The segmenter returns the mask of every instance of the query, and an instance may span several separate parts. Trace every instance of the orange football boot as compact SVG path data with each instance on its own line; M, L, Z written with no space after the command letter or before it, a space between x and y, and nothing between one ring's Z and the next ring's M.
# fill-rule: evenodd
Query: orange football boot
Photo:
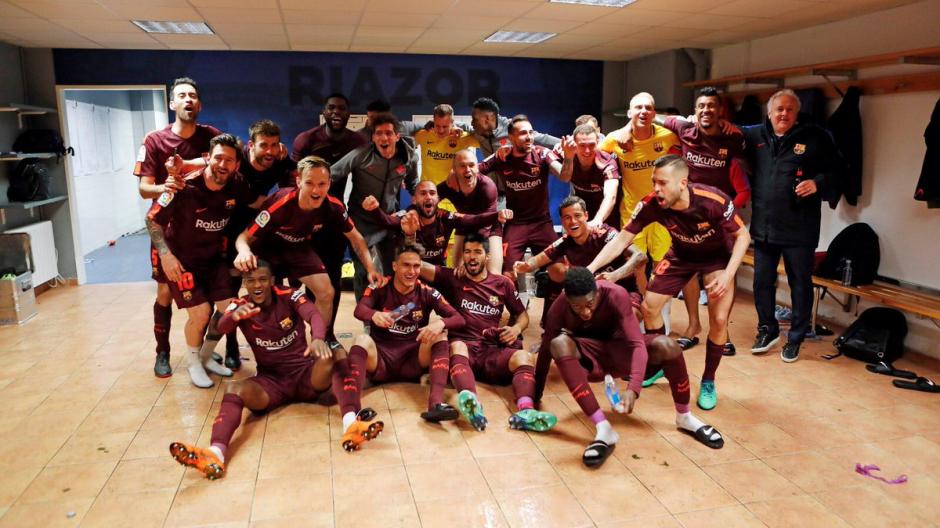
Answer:
M341 439L341 444L346 451L352 452L360 449L361 445L375 438L381 433L384 428L384 422L375 419L377 414L372 408L364 408L357 413L356 420L347 429Z
M195 468L204 474L210 481L224 477L225 473L225 464L210 450L201 448L178 442L174 442L169 445L170 452L174 459L182 465Z

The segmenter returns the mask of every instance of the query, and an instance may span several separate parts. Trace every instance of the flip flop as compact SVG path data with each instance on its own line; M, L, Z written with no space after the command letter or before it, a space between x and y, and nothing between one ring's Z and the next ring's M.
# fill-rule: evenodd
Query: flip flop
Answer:
M605 442L599 440L595 440L586 448L582 458L584 464L588 467L595 468L601 466L614 451L616 444L608 444ZM596 454L588 454L592 451Z
M682 350L687 350L699 344L701 342L697 336L692 338L684 337L680 337L676 339L677 344L678 343Z
M719 431L712 426L708 425L704 425L694 432L679 427L678 430L693 437L701 443L713 449L721 449L724 445L724 440Z
M908 379L912 380L916 380L918 376L913 371L900 370L896 369L889 363L883 361L876 364L870 364L866 365L866 370L873 373L889 376Z
M940 386L936 385L932 380L922 377L917 377L915 382L903 380L892 380L893 386L904 389L914 390L931 393L940 393Z

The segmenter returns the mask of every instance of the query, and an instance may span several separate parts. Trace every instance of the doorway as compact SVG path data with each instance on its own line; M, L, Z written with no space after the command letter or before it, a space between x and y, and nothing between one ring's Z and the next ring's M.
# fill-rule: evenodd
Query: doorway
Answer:
M164 86L58 87L64 140L75 149L75 157L67 157L66 168L72 205L73 226L80 283L109 283L150 281L149 242L144 220L151 201L141 199L138 192L138 180L133 174L134 164L143 139L148 132L164 128L168 123L166 92Z

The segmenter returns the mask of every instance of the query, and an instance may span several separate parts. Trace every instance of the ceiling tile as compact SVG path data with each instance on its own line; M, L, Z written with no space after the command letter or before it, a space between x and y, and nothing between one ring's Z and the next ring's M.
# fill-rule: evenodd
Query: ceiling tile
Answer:
M639 0L623 9L633 8L646 10L647 9L669 11L683 13L691 13L702 12L730 2L732 0Z
M54 33L58 31L63 31L62 27L40 18L0 18L0 31L17 34L24 32L44 33Z
M183 49L188 50L192 49L199 50L228 49L228 45L215 35L175 35L154 34L154 38L168 47L172 49Z
M544 3L527 12L525 16L535 18L558 20L573 20L585 22L599 20L615 11L618 8L555 3Z
M142 20L169 21L202 21L203 19L192 7L171 7L153 6L145 4L113 4L110 8L122 18Z
M611 23L635 26L653 26L662 25L672 20L686 16L687 13L681 13L657 10L640 9L634 5L628 5L626 7L613 11L603 19L603 23ZM693 9L688 12L694 12Z
M708 30L713 30L727 29L765 20L760 18L716 15L703 14L699 13L672 20L664 24L664 26L680 28Z
M650 25L618 24L612 24L593 22L572 29L565 33L575 35L593 35L611 37L623 37L647 29Z
M199 11L202 14L205 21L211 24L219 22L250 23L281 23L281 13L276 9L254 9L232 8L200 8Z
M289 50L290 46L286 36L276 36L270 35L266 36L260 35L254 35L249 37L234 39L225 39L232 50Z
M566 21L559 20L537 19L531 19L527 16L516 19L504 25L501 29L513 31L538 32L561 33L585 24L581 21L574 21L570 20Z
M62 19L54 18L49 21L79 33L86 33L103 32L112 33L139 34L144 32L140 28L128 21L122 20L94 20L72 19Z
M339 39L349 39L353 36L356 26L312 25L286 24L287 32L292 41L301 37L306 39L313 38L319 41L327 40L332 38Z
M309 10L315 8L316 10L358 12L363 10L367 0L317 0L314 2L310 0L278 0L281 9L292 9Z
M454 5L455 0L396 0L392 1L386 0L369 0L365 8L365 12L387 12L394 11L399 13L416 14L439 14L445 12Z
M148 34L138 30L138 33L116 33L99 31L91 34L85 34L84 36L89 39L99 43L108 45L115 44L142 43L157 43L157 41Z
M450 48L455 48L462 49L475 43L482 41L491 32L478 30L451 30L432 28L423 32L411 46L431 49Z
M797 10L814 10L820 7L819 2L814 2L803 0L734 0L734 1L724 4L707 11L708 14L720 15L747 16L762 18L774 18L784 13Z
M17 6L4 1L0 1L0 18L27 17L35 17L36 15Z
M432 48L416 47L412 46L405 50L409 53L414 54L449 55L457 55L467 46L449 48L445 47L439 48Z
M458 28L463 29L481 29L493 31L501 27L508 22L512 18L506 17L464 15L445 13L434 22L433 27L448 29Z
M359 25L353 35L357 38L363 37L384 38L397 39L406 38L415 39L423 32L422 28L401 27L387 26L369 26Z
M221 36L228 42L230 38L247 39L257 37L262 37L281 36L286 40L286 31L284 25L280 24L255 24L247 22L239 22L237 23L213 23L212 28L215 33Z
M358 12L306 10L285 9L282 10L285 23L294 24L340 25L353 25L358 24L362 14Z
M576 47L580 46L581 48L592 47L611 41L611 37L596 35L575 35L566 33L557 36L537 45L539 47Z
M545 0L460 0L446 13L474 16L485 14L507 18L516 18L542 4Z
M165 7L190 8L191 4L186 0L147 0L146 5L149 7ZM128 6L132 7L140 4L140 0L95 0L99 3L108 7L112 7L117 6L127 8Z
M367 11L363 13L359 23L368 26L377 26L382 25L402 27L418 27L422 28L430 26L439 16L435 14L394 13L390 12Z
M490 43L480 42L467 47L462 51L461 55L507 56L511 55L531 46L531 44Z
M47 18L73 18L96 19L114 19L121 18L121 16L109 9L93 2L61 2L45 0L32 0L21 3L17 0L18 6L31 12L39 16Z
M259 9L259 2L256 0L189 0L189 4L190 4L198 9L202 12L203 8L236 8L249 9L247 8ZM274 3L269 9L276 11L279 10Z
M323 52L343 52L348 51L348 44L343 45L339 44L295 44L292 40L291 45L291 50L296 51Z
M366 53L404 53L408 46L386 45L376 45L356 44L354 40L354 43L350 45L349 50L351 52Z
M633 34L629 35L629 40L643 41L647 39L662 40L670 40L681 41L688 40L694 36L704 36L714 32L707 30L697 30L681 28L676 28L660 26L646 29Z
M378 48L385 46L390 48L382 52L390 53L395 52L391 49L399 49L404 50L411 46L416 38L403 36L394 37L390 36L365 36L355 35L351 42L351 48Z

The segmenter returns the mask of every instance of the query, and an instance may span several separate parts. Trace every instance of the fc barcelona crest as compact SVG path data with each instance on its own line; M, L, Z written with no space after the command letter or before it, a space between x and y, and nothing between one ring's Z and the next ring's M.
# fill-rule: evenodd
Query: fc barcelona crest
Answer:
M490 296L489 297L489 302L490 304L495 306L499 304L499 300L498 296L492 295Z
M798 155L800 155L804 154L806 149L806 145L797 143L794 147L794 153Z
M718 152L718 156L721 158L726 158L728 155L728 150L724 148L720 148Z
M657 152L661 152L664 150L664 146L662 142L655 142L653 145L654 150Z
M286 330L290 329L293 325L293 320L289 317L287 317L282 320L279 323L282 329Z
M412 318L416 321L423 319L423 311L421 310L415 310L411 312Z

